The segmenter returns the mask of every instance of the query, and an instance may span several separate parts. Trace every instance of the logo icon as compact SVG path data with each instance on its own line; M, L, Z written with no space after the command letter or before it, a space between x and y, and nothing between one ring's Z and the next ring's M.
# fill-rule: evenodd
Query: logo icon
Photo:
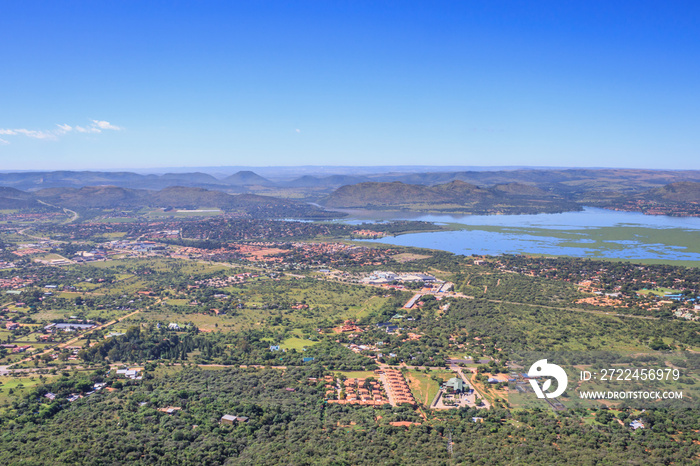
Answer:
M529 378L544 377L552 377L545 381L541 388L536 380L529 380L538 398L555 398L563 394L567 387L568 378L564 370L558 365L548 363L546 358L533 363L528 372ZM550 388L552 381L553 377L557 382L557 389L550 393L546 391Z

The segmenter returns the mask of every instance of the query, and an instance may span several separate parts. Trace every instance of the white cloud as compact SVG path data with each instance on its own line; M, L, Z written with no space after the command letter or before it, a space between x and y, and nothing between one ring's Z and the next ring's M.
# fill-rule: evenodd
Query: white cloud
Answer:
M296 130L295 128L295 132L297 133L301 133L301 130L297 128Z
M79 126L75 126L75 130L78 132L83 133L102 133L101 129L98 128L94 126L83 127Z
M5 145L9 144L9 141L8 141L4 139L0 138L0 145Z
M106 121L94 120L92 120L92 126L98 128L102 130L106 129L115 130L121 130L122 128L118 126L112 124Z
M15 129L16 133L18 133L34 139L56 139L56 134L52 132L48 131L35 130L21 129Z
M17 136L22 135L33 139L56 140L60 136L70 133L74 131L78 133L102 133L103 130L112 130L116 131L124 129L109 122L102 120L91 120L91 124L87 126L78 126L80 125L71 126L67 124L56 124L57 128L52 130L33 130L22 128L0 128L0 135L11 136ZM9 144L9 140L1 139L0 144Z

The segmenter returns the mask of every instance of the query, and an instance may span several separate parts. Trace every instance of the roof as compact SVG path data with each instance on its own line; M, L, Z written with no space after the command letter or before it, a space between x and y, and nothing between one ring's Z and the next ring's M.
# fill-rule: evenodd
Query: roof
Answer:
M250 419L249 418L245 416L243 416L227 415L229 414L222 416L221 421L242 422L246 422Z
M452 388L454 390L464 390L465 386L465 384L463 380L459 378L453 377L447 381L445 385L448 387Z

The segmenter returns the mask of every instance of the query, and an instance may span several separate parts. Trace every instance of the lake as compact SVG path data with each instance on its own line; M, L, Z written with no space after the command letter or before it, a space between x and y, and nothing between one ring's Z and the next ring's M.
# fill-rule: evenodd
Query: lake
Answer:
M408 214L403 212L351 211L347 222L398 220L420 220L450 226L451 231L415 233L364 241L443 250L458 254L470 255L475 254L497 255L506 253L584 257L656 262L682 262L700 266L700 218L653 216L630 212L622 212L587 207L582 212L569 212L557 214L471 216Z

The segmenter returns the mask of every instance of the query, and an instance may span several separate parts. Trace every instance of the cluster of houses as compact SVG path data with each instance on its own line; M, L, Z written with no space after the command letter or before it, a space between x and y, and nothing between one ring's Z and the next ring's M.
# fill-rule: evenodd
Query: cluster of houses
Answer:
M1 344L0 346L1 348L5 348L7 350L11 353L20 353L25 352L28 350L32 349L32 345L27 345L7 344Z
M33 285L39 278L35 275L29 276L17 276L2 278L0 278L0 288L8 288L12 291L18 291L18 293L11 293L8 291L5 293L12 294L20 294L21 292L20 288L22 288Z
M85 396L89 396L101 390L106 387L106 383L95 383L92 390L86 393L85 392ZM78 400L78 399L83 398L83 395L76 393L72 393L65 398L71 403ZM51 392L44 394L44 397L53 402L57 397L57 395Z
M355 322L351 320L346 320L342 326L334 328L333 330L337 333L344 333L348 332L355 333L360 333L364 331L361 328L357 326Z
M59 243L49 240L44 240L34 243L24 243L18 245L17 250L13 251L13 254L21 257L29 255L40 254L46 253L48 251L52 248L56 247Z
M693 309L679 309L674 312L674 315L679 318L682 318L688 320L700 320L700 305L696 305Z
M376 380L361 378L348 378L342 382L342 389L345 393L345 399L333 400L329 400L329 402L335 402L343 404L355 404L373 406L381 406L389 402L381 383Z
M392 369L376 370L375 372L380 375L384 374L385 386L390 400L393 400L393 404L396 405L407 403L411 405L416 405L415 401L407 383L403 375L399 370Z
M258 275L249 273L242 273L231 276L225 277L219 277L200 280L195 281L195 286L192 288L197 288L201 286L206 287L224 288L235 284L239 284L244 283L246 279L259 277Z
M357 230L353 230L352 233L353 236L358 236L364 238L380 238L386 235L384 234L386 233L370 230L364 229L361 229Z

